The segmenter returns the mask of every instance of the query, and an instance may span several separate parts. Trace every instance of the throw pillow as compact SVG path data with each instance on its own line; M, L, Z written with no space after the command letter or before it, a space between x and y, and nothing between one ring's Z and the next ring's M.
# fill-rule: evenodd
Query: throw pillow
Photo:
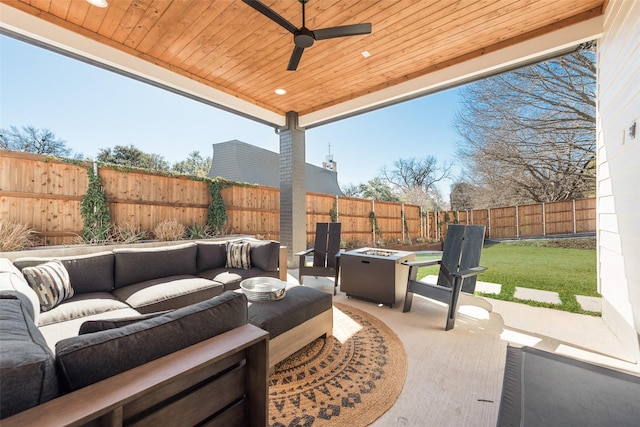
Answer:
M52 309L58 305L63 301L74 296L74 291L71 285L68 272L60 260L54 260L34 267L25 267L22 272L30 286L35 291L38 296L41 311L44 312Z
M228 242L227 247L227 260L226 267L229 268L245 269L249 269L251 264L250 259L250 242Z

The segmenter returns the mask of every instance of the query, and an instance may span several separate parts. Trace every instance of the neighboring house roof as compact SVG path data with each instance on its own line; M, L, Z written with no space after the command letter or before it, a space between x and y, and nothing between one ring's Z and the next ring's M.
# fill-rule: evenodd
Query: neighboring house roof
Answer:
M219 177L232 181L249 183L276 187L280 187L279 154L271 151L236 140L213 144L213 154L212 165L208 175L210 178ZM311 192L339 195L344 195L340 189L337 180L337 172L307 163L305 167L306 191Z

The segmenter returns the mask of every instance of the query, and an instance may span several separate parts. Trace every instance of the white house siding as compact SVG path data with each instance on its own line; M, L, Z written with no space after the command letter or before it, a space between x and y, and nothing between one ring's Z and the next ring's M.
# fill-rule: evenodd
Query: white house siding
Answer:
M597 139L598 189L598 284L603 297L603 317L636 359L640 358L639 336L640 328L640 1L630 0L613 0L608 3L605 13L603 38L598 42L598 131ZM637 122L635 139L629 138L628 131L633 122Z

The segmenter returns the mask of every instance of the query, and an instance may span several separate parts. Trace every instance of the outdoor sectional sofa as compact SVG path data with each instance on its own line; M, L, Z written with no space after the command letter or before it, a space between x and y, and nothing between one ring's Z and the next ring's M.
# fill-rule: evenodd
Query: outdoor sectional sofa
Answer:
M222 425L267 425L267 377L274 365L318 337L332 332L332 296L308 287L290 285L284 298L277 301L249 302L239 288L242 279L259 276L278 277L286 267L286 253L277 242L252 239L229 241L201 241L155 248L122 248L85 255L38 258L0 259L0 417L3 425L43 425L106 423L110 425L134 424L139 425L215 423ZM74 293L45 311L40 311L43 303L24 276L61 266ZM228 249L242 244L248 249L248 259L228 260ZM245 263L250 262L230 269L227 264L237 262Z

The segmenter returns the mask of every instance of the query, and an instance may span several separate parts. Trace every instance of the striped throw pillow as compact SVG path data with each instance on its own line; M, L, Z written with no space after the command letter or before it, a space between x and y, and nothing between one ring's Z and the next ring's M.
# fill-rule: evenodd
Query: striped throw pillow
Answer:
M53 260L33 267L25 267L22 272L30 286L35 291L38 296L41 311L44 312L52 309L58 305L63 301L74 296L74 291L71 285L69 275L61 261L57 260Z
M228 242L227 247L227 260L226 267L229 268L245 269L249 269L251 264L250 261L250 242Z

